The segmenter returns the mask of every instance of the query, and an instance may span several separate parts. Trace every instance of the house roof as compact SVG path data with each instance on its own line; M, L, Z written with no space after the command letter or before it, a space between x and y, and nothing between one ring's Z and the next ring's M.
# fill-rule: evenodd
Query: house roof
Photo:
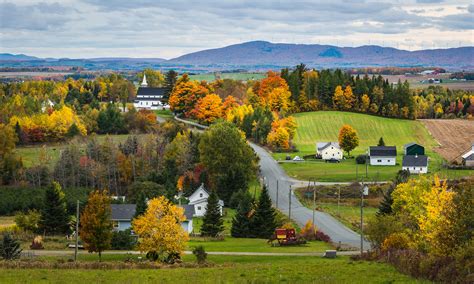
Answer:
M197 195L198 192L201 191L202 191L208 195L210 195L208 191L206 191L205 187L204 189L204 184L201 184L188 198L189 200L193 199L194 196Z
M111 215L111 219L114 220L132 220L135 214L136 210L136 204L111 204L112 213Z
M317 145L317 150L320 151L324 150L325 149L330 146L332 146L338 149L340 149L340 147L338 143L339 142L318 142Z
M139 87L137 93L137 99L145 99L140 97L142 96L158 96L163 97L166 91L166 89L165 88L157 87Z
M395 157L397 154L396 150L396 146L373 146L369 147L369 156L382 157Z
M181 206L184 210L184 214L186 218L186 220L192 220L194 213L195 215L195 210L193 205L187 204L185 205L181 205L180 208Z
M424 155L407 155L403 157L402 166L405 167L427 167L428 163L428 157Z
M462 158L465 160L474 160L474 151L472 150L466 153L467 154L462 155Z

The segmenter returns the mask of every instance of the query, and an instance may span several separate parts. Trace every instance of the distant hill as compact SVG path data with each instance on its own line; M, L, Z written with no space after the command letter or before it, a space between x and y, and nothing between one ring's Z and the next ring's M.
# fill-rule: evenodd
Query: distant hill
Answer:
M61 58L39 58L22 54L0 54L0 67L27 67L60 66L82 67L88 70L141 70L145 68L174 69L183 72L194 72L199 73L220 70L234 70L241 69L249 71L275 69L283 67L291 67L303 62L309 67L322 68L386 67L440 67L450 70L474 70L474 47L467 47L412 51L401 50L393 48L376 46L342 47L328 45L272 43L264 41L252 41L214 49L210 49L187 54L173 59L167 60L160 58L131 58L121 57L77 59Z
M41 60L38 58L33 56L29 56L22 54L16 54L4 53L0 53L0 61L26 61L37 60Z
M388 47L372 46L350 47L342 47L314 44L298 44L272 43L264 41L254 41L227 46L222 48L210 49L184 55L167 61L167 63L195 65L203 66L214 65L240 66L240 67L261 65L292 66L301 63L314 67L353 67L386 66L413 67L418 66L433 66L458 69L474 67L474 47L467 47L413 51L412 52Z

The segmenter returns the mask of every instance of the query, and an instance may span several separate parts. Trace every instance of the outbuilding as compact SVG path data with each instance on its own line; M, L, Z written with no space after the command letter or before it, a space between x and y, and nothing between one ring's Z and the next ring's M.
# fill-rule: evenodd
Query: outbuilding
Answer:
M407 170L412 174L424 174L428 172L428 157L424 155L406 155L403 157L402 168L403 170Z
M413 142L409 143L404 145L404 154L405 156L412 155L425 155L425 149L423 146Z
M370 146L369 149L370 165L388 165L392 166L396 165L396 157L397 155L396 146Z
M317 156L324 160L338 160L336 161L342 160L343 156L343 152L338 143L336 142L319 142L316 144L316 148Z
M465 165L467 167L474 167L474 144L473 142L471 150L462 155L462 159L463 165Z

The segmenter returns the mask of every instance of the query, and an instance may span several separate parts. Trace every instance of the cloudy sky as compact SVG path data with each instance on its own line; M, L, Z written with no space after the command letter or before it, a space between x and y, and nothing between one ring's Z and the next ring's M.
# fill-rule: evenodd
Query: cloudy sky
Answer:
M474 0L447 1L437 0L296 0L289 1L221 0L196 1L174 0L45 0L41 1L25 0L0 0L0 52L21 53L43 57L114 57L118 56L171 58L190 52L253 40L265 40L273 42L329 44L343 46L356 46L374 44L412 50L432 48L441 48L474 45Z

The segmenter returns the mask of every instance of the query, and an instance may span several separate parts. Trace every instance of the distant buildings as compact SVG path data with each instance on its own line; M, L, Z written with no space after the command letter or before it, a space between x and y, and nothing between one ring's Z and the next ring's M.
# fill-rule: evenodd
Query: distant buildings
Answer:
M164 88L148 87L146 79L146 75L144 75L142 83L138 89L136 98L134 102L134 107L137 109L143 109L156 110L166 108L166 105L162 104L162 100L165 94L166 89Z
M468 167L474 167L474 144L473 142L471 150L462 155L462 161L463 165L467 166Z
M397 155L396 146L370 146L369 149L370 165L388 165L392 166L396 165L396 157Z
M343 156L343 152L338 143L336 142L318 142L316 145L316 150L317 156L324 160L335 160L339 161L342 160Z

